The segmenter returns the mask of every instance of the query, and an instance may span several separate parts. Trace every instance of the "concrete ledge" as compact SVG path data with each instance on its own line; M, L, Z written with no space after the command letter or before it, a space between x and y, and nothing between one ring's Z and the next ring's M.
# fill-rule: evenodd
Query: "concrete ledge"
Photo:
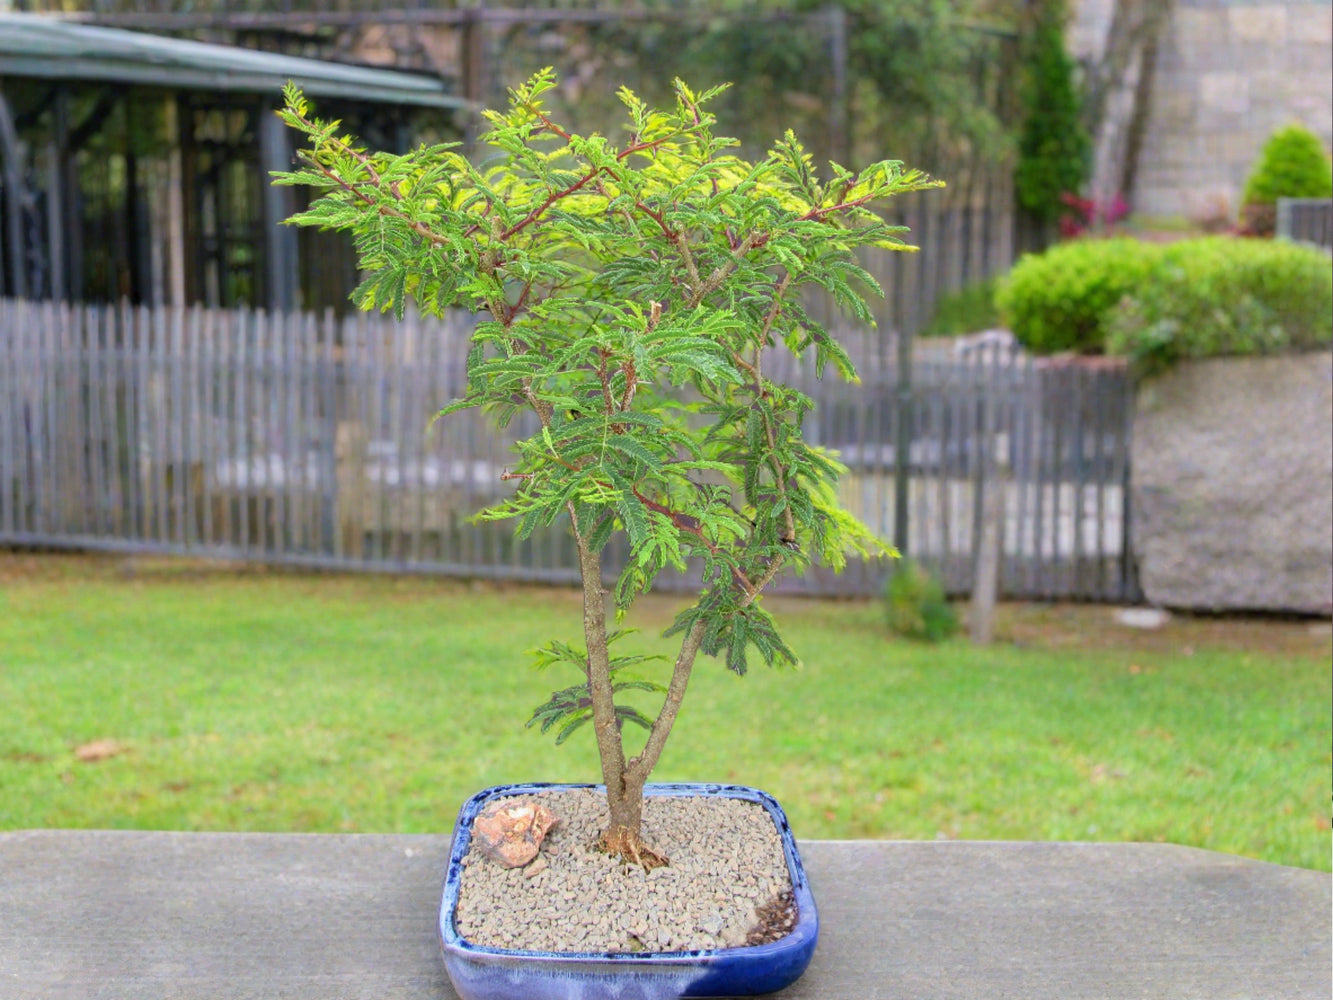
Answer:
M1171 845L1035 843L812 841L801 845L822 918L821 943L807 976L779 997L859 1000L929 998L1191 998L1330 998L1333 890L1329 875ZM0 834L0 999L169 998L328 1000L453 997L440 959L434 930L448 836L211 834L98 831L28 831Z

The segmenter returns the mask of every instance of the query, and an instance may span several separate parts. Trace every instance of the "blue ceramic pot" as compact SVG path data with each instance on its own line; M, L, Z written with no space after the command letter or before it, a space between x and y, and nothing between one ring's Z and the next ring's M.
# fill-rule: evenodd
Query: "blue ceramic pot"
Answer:
M599 788L603 786L540 784L501 785L480 791L463 805L456 825L444 888L439 925L446 969L461 1000L663 1000L680 997L729 997L762 994L783 988L800 977L812 958L818 933L818 919L811 891L785 814L773 797L750 787L707 784L649 784L644 793L650 796L714 796L745 799L761 804L772 817L781 836L798 913L795 930L778 941L765 945L670 953L566 953L501 949L475 945L460 937L454 918L473 821L490 799L556 789Z

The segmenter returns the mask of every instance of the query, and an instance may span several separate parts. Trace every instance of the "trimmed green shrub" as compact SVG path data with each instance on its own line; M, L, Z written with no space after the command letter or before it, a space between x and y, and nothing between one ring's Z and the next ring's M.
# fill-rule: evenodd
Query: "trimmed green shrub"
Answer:
M1145 371L1158 370L1179 359L1229 355L1248 355L1317 348L1333 340L1333 272L1328 255L1316 248L1283 242L1216 236L1178 242L1166 248L1151 277L1113 309L1107 319L1109 352L1133 357Z
M947 599L941 583L918 563L912 560L903 560L894 569L886 584L885 597L888 626L895 634L912 639L933 642L939 642L952 636L958 629L957 615Z
M973 333L997 327L999 323L999 315L995 303L996 280L992 278L944 295L937 301L931 321L917 335L923 337L954 336Z
M1105 318L1124 296L1137 290L1148 278L1161 255L1163 247L1124 237L1102 240L1078 240L1057 245L1039 255L1023 255L996 291L995 302L1004 321L1023 345L1039 355L1068 351L1100 354L1106 342Z
M1267 141L1254 168L1245 185L1242 203L1274 203L1280 197L1305 198L1333 197L1333 163L1316 135L1302 126L1293 124L1274 132Z
M1241 223L1244 231L1258 235L1273 235L1276 201L1280 198L1325 198L1333 196L1333 163L1316 135L1301 125L1295 124L1276 130L1266 142L1245 186L1242 198Z

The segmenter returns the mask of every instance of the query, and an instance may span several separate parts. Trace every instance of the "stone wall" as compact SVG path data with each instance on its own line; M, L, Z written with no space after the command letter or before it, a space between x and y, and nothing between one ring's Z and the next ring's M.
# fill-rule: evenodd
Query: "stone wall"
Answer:
M1203 610L1254 610L1329 614L1333 607L1333 354L1248 359L1215 359L1187 363L1139 386L1131 454L1133 548L1145 597L1153 605Z
M1199 222L1235 218L1243 184L1265 140L1275 128L1297 121L1312 129L1328 145L1333 143L1333 4L1321 0L1175 0L1170 25L1158 53L1151 91L1151 101L1130 202L1136 211L1152 216L1182 216ZM1077 0L1068 38L1071 51L1081 59L1097 58L1101 54L1114 6L1113 0Z

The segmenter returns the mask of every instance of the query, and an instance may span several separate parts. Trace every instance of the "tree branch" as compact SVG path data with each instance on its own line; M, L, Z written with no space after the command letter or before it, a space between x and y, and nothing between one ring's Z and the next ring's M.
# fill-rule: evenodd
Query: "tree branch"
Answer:
M690 301L690 307L696 306L706 297L721 286L726 279L735 269L743 258L752 250L765 245L769 238L768 234L751 232L732 251L732 259L716 267L710 274L706 281L700 282L691 262L690 267L693 279L697 287Z
M817 221L825 215L833 212L842 211L862 206L880 197L874 193L851 201L837 203L829 206L813 208L801 217L798 221Z
M781 498L786 498L786 488L785 473L775 453L776 447L775 434L767 412L761 410L770 451L768 456L770 466L773 470L775 478L775 485ZM783 512L785 516L786 535L784 541L794 541L796 536L794 521L790 503L787 503Z
M696 306L702 299L702 283L686 236L683 231L676 231L673 235L673 240L687 269L689 275L691 295L690 307Z
M666 223L663 213L652 208L643 201L636 201L635 206L656 222L666 238L674 242L679 234Z
M765 318L764 323L758 338L759 345L762 347L780 311L783 297L791 282L791 272L784 269L784 276L777 285L774 292L772 304Z
M448 243L447 238L435 232L426 225L385 203L372 198L357 186L347 181L325 166L303 149L299 154L302 160L315 168L342 188L356 197L382 215L398 219L407 223L412 230L435 245L443 245ZM376 184L372 189L381 194L384 189Z
M674 664L663 705L653 723L643 750L626 764L626 771L631 780L644 781L658 762L686 691L696 657L706 630L706 623L701 620L696 622L687 634Z
M706 623L699 619L686 635L674 664L663 705L653 723L643 750L625 764L626 773L630 780L644 781L656 765L673 726L688 685L694 663L706 630ZM758 598L762 590L776 577L784 561L783 556L779 555L772 559L765 573L755 585L749 587L739 603L740 608L748 607Z
M675 528L696 538L714 556L721 556L721 549L704 534L697 518L674 510L643 495L637 488L633 488L634 495L644 506L653 511L664 515L670 520ZM732 574L735 581L748 596L752 589L749 579L737 567L732 566Z
M546 129L555 134L568 141L572 138L571 134L564 129L553 122L549 117L530 102L524 103L524 108L541 120Z
M574 194L596 178L601 169L594 169L573 184L563 189L551 192L542 204L532 210L521 220L498 235L498 241L503 242L520 232L539 219L542 214L555 203Z

